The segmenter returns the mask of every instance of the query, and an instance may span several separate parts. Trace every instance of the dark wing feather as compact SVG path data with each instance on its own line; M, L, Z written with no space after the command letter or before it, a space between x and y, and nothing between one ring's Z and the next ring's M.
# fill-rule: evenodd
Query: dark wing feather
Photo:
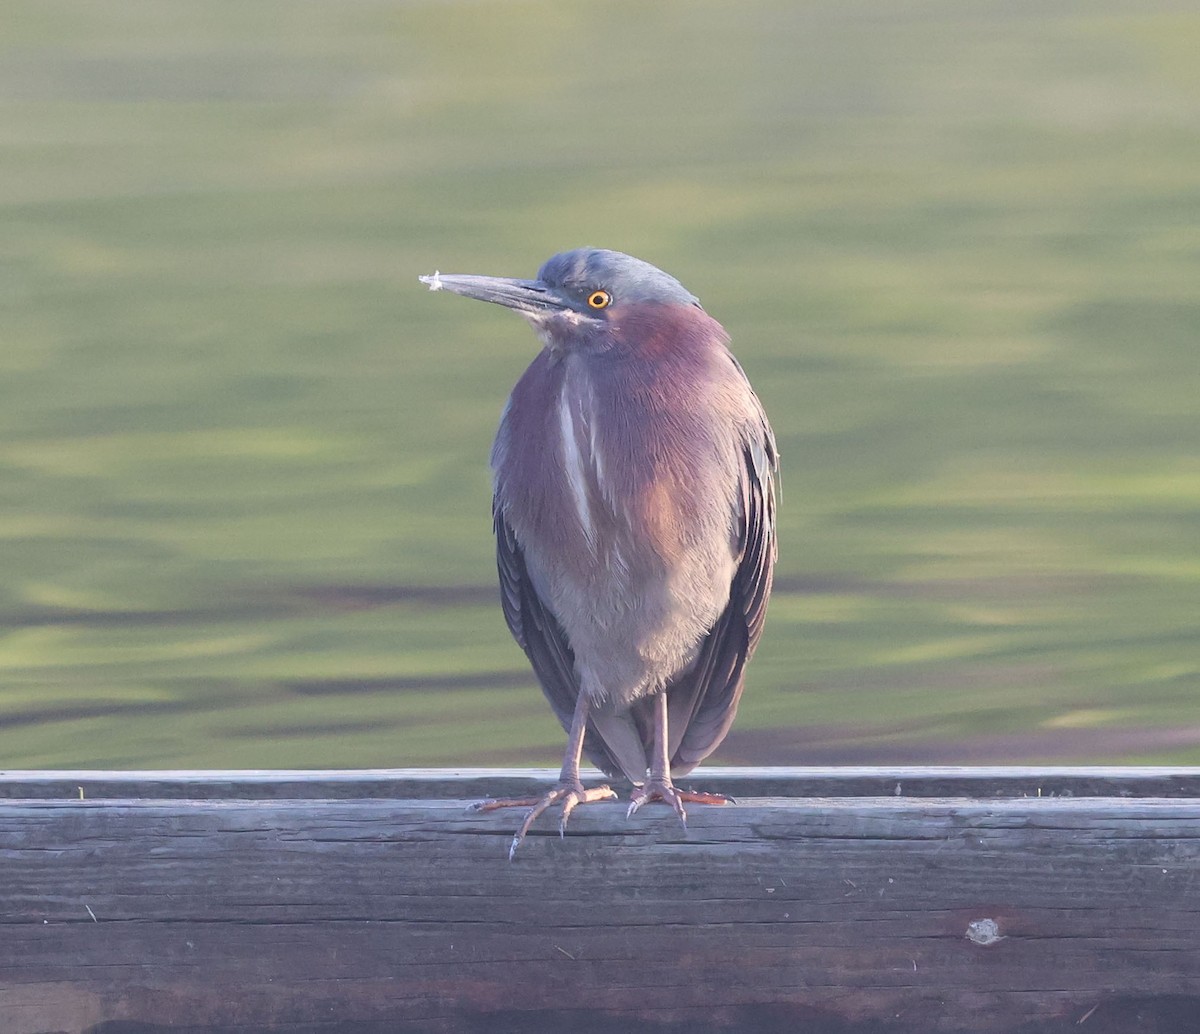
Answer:
M743 687L745 666L761 637L776 555L775 514L775 475L777 458L773 436L764 422L761 439L748 442L743 449L741 544L741 558L732 584L729 604L701 646L700 654L690 670L667 686L671 739L679 738L671 759L672 771L679 775L691 770L714 750L732 726Z
M545 696L564 730L569 732L579 691L573 652L557 619L540 598L528 574L522 549L499 507L494 505L494 522L497 545L497 559L503 612L510 631L529 659ZM584 742L584 752L591 762L611 776L619 775L621 768L599 735L589 727Z

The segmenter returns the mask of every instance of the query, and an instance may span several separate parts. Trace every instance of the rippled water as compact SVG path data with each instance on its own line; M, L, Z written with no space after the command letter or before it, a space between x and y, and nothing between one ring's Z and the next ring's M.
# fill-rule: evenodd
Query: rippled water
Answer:
M725 325L775 424L784 458L779 587L737 726L717 758L731 763L1199 760L1200 434L1196 397L1200 81L1193 70L1200 23L1165 4L923 4L918 12L865 3L516 4L23 2L9 5L0 62L4 162L0 166L0 494L0 767L113 767L554 764L562 739L494 605L486 452L506 391L536 348L526 328L506 314L423 291L415 277L433 270L530 275L550 252L588 242L628 250L675 272Z

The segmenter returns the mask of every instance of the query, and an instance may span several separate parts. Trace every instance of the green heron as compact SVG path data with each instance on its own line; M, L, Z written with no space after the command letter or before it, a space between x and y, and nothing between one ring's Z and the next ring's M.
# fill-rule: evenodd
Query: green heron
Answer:
M580 776L581 753L611 777L622 774L634 785L629 815L650 800L666 801L685 822L684 802L719 803L725 798L678 789L671 780L692 770L720 744L734 720L747 664L762 631L776 553L775 508L776 445L767 418L741 367L727 348L728 334L676 279L644 261L610 250L578 249L549 258L535 280L436 274L420 278L428 287L507 306L528 320L544 346L510 393L490 457L494 478L493 510L503 611L510 631L526 654L568 740L558 785L541 797L485 801L477 808L530 807L511 844L510 859L535 819L556 802L561 804L560 835L576 805L617 796L609 786L584 788Z

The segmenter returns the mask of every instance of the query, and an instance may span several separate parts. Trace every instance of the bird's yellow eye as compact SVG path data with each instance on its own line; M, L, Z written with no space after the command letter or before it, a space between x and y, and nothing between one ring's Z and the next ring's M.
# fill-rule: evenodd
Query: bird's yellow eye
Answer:
M611 296L605 290L596 290L589 295L587 299L588 305L594 309L605 309L611 302Z

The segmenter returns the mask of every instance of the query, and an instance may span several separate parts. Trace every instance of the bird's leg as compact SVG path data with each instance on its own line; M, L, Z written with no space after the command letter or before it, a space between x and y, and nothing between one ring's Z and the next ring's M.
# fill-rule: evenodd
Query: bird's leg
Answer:
M627 815L631 816L649 801L660 800L670 805L678 816L682 825L686 830L686 814L683 802L710 804L728 804L730 800L722 795L695 791L681 790L674 786L670 773L670 763L668 753L668 710L666 692L660 692L656 696L654 730L654 749L647 778L641 787L635 787Z
M667 698L665 692L659 692L654 699L654 746L647 778L641 787L635 787L627 815L632 816L644 804L652 800L661 800L671 805L686 830L686 814L681 797L674 787L669 769L667 723Z
M586 693L580 692L577 700L558 784L541 797L489 800L473 805L473 810L488 811L506 807L530 807L513 839L509 851L510 862L534 821L553 804L561 801L562 811L559 828L560 836L565 835L565 826L572 811L579 804L617 798L617 794L607 785L586 789L580 779L580 767L583 744L586 732L589 706Z

